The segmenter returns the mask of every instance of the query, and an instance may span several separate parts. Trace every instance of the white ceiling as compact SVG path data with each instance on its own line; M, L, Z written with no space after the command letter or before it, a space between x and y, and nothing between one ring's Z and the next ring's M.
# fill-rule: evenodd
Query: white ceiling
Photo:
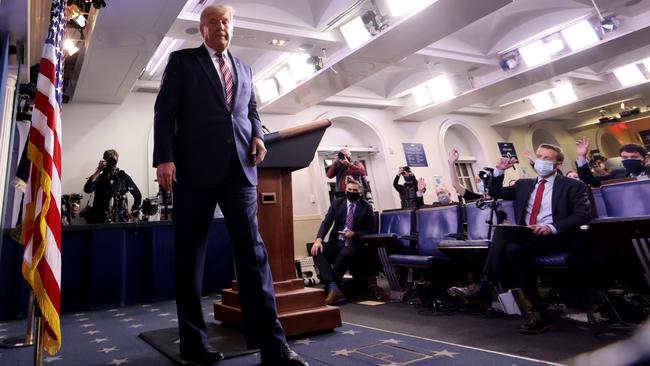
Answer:
M325 68L275 100L260 104L260 111L268 113L295 113L314 104L369 106L390 110L398 121L421 121L447 113L468 113L485 115L488 122L496 126L521 125L548 117L564 121L585 118L578 111L629 98L645 105L646 86L623 88L610 72L616 67L650 57L650 0L595 0L603 15L616 15L620 27L589 48L565 54L539 66L528 68L523 65L505 73L498 64L502 53L580 18L594 19L597 15L591 0L438 0L411 17L389 19L390 27L351 52L337 28L353 17L374 8L370 0L230 0L230 4L236 9L234 35L230 51L251 65L256 81L264 80L291 53L299 52L328 57ZM201 42L198 32L198 15L204 5L223 2L218 0L140 0L126 5L113 1L101 10L73 100L119 103L130 89L156 91L165 63L152 76L142 71L164 36L179 40L174 49L199 46ZM579 98L577 102L539 113L526 100L527 95L552 88L559 82L570 82ZM438 75L448 75L457 94L449 101L418 106L410 93L413 89ZM273 38L287 40L286 46L281 48L269 44ZM377 7L387 18L386 0L376 0Z

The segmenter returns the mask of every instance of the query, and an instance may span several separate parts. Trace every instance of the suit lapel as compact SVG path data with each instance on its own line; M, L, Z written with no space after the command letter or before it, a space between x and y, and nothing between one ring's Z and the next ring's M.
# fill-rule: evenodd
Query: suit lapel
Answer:
M519 203L517 208L519 216L519 223L522 223L526 225L529 224L525 222L526 212L526 208L528 204L529 199L533 192L537 181L536 179L527 180L528 185L524 188L525 190L523 198Z
M560 196L563 190L564 181L564 177L559 175L560 174L556 174L556 176L554 180L552 197L551 200L552 215L554 219L556 216L556 212L557 202L559 202Z
M207 49L202 45L196 49L196 55L199 63L206 74L210 82L216 90L220 101L223 106L226 107L223 84L222 85L214 64L209 54Z

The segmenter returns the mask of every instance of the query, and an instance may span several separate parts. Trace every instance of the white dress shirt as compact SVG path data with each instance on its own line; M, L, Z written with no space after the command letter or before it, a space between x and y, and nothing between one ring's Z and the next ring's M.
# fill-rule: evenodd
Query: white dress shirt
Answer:
M218 52L210 47L204 43L204 47L205 46L209 54L211 59L220 79L221 84L224 89L224 97L225 95L225 84L224 77L220 69L219 65L219 61L217 56ZM234 88L237 84L236 73L232 64L228 49L226 50L224 52L224 59L225 63L229 68L232 76L233 82L233 94L234 92Z
M547 178L543 178L547 181L544 186L544 190L540 207L536 221L536 225L545 225L549 227L554 235L557 233L557 229L552 225L553 221L552 210L552 197L554 181L558 173L555 173ZM533 190L526 204L525 217L525 222L527 225L530 221L531 214L537 190L540 184L542 177L538 177ZM494 169L494 177L498 177L504 173L501 169Z

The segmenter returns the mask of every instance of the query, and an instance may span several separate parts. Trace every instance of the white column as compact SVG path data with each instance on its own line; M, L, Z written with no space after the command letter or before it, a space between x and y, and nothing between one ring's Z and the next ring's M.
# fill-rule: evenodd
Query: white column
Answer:
M18 68L15 66L9 66L4 100L0 102L4 105L2 119L0 122L0 209L4 206L8 175L8 166L11 149L10 140L13 125L12 120L14 112L13 107L17 81L17 74Z

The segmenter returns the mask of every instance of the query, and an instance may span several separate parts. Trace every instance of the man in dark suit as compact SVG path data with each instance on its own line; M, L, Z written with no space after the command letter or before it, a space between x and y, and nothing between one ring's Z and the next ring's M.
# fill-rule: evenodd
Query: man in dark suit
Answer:
M536 277L532 260L537 256L566 252L570 252L578 247L580 240L580 226L590 222L591 209L584 182L558 175L557 171L564 157L561 149L555 145L543 144L537 149L534 166L539 178L533 179L518 179L513 187L503 187L504 171L513 166L517 162L515 158L501 158L497 165L489 186L489 196L514 201L516 223L529 229L518 228L516 231L505 228L496 228L483 271L484 275L480 283L462 288L454 287L450 289L451 293L467 300L490 300L494 284L503 279L503 269L507 268L512 276L513 285L520 287L530 304L528 311L528 320L521 326L520 331L525 334L536 334L547 330L551 324L542 307L536 287Z
M271 273L264 244L258 231L257 214L257 166L264 158L266 151L253 88L251 69L227 50L232 37L234 9L228 5L207 6L200 15L200 29L204 42L199 48L175 51L170 55L155 106L154 134L155 138L154 159L159 184L165 189L174 191L175 258L176 296L180 338L180 355L183 359L203 364L215 362L223 358L222 354L210 348L207 343L206 325L202 314L201 293L208 234L217 202L223 212L235 255L236 271L248 348L260 348L262 365L308 365L305 361L288 347L283 329L278 320Z
M358 274L362 277L368 264L364 255L366 251L364 244L360 240L361 236L372 233L373 223L373 210L371 205L362 199L362 190L358 182L351 181L346 184L345 197L336 198L332 203L320 227L315 241L311 249L311 253L314 257L314 261L319 271L322 283L326 285L329 292L325 302L329 305L345 301L344 296L339 288L343 276L347 270L357 270ZM333 225L328 242L323 246L323 239Z
M614 179L643 176L650 176L650 165L648 165L648 152L643 146L633 143L622 145L619 150L619 155L622 159L623 168L616 169L608 174L600 176L594 176L590 169L586 156L589 151L590 139L584 137L577 141L577 160L576 162L578 175L583 182L593 187L600 187L601 182Z

